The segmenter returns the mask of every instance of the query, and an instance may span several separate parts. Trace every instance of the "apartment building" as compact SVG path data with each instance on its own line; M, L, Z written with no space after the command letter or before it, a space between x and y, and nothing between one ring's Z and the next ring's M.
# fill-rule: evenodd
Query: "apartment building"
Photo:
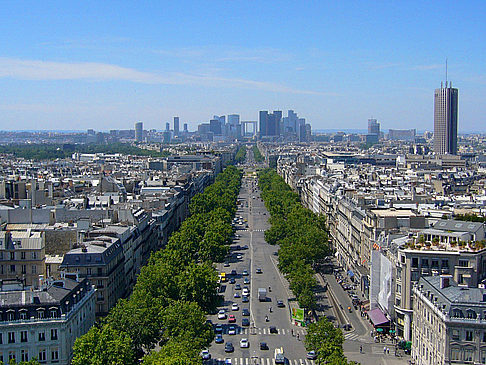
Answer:
M72 350L75 339L86 333L95 321L95 290L88 280L84 279L79 281L63 278L64 279L43 283L39 289L24 286L21 282L14 280L3 281L0 288L0 362L5 363L14 360L18 363L36 358L42 364L54 364L65 365L69 364L72 356Z
M449 275L437 276L421 277L414 287L413 291L414 299L413 311L414 317L412 341L412 358L416 365L473 364L486 364L486 288L470 288L460 285Z

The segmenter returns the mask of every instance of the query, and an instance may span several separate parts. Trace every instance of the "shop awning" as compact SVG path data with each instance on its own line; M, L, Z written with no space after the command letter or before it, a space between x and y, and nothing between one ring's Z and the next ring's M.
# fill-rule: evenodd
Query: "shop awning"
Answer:
M375 308L375 309L368 311L367 313L374 326L382 326L390 322L389 321L389 320L379 308Z

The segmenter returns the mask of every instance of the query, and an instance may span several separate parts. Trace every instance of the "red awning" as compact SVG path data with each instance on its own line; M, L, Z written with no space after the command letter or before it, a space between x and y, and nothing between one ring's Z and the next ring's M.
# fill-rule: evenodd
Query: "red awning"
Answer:
M375 309L368 311L367 313L374 326L382 326L390 322L389 321L389 320L379 308L375 308Z

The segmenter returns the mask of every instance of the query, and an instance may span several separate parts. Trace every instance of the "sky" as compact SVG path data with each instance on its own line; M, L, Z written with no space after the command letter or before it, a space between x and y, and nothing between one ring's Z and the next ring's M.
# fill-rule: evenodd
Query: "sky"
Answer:
M433 130L433 92L445 78L445 60L448 59L448 78L459 91L459 132L486 131L486 1L236 1L19 1L1 1L0 12L0 130L86 130L133 129L135 121L143 121L145 129L165 129L165 123L177 115L192 130L215 115L240 114L242 120L258 120L258 110L294 110L316 129L365 129L369 117L377 118L384 130L391 128Z

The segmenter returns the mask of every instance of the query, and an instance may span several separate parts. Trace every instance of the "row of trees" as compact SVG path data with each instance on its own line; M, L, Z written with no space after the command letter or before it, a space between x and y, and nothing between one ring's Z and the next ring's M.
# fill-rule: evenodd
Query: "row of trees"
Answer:
M37 160L47 160L69 158L74 152L85 153L106 153L110 154L119 153L129 155L147 156L156 157L165 157L170 153L143 149L127 143L97 144L92 144L12 144L0 146L0 154L11 154L16 157Z
M330 253L328 234L325 224L325 218L312 212L301 205L299 197L273 169L266 169L259 172L259 184L265 204L271 215L270 222L272 227L265 232L265 239L271 244L277 244L281 246L278 252L279 258L279 269L286 276L290 283L290 288L297 298L300 306L312 310L316 305L316 297L314 292L316 281L313 265L327 257ZM334 365L348 365L347 360L344 355L342 346L344 339L342 332L324 317L316 323L311 323L308 327L305 342L307 349L317 351L319 362Z
M105 319L95 326L85 335L75 340L73 365L90 364L136 364L141 358L144 365L172 364L177 365L201 364L200 351L211 343L213 336L211 325L206 322L206 313L215 311L220 298L218 291L218 276L212 262L222 261L228 252L232 234L231 220L235 212L237 196L240 188L242 172L231 165L218 175L215 182L201 194L197 194L192 200L190 206L190 217L185 220L178 231L170 237L167 247L153 254L147 265L143 267L130 298L120 300ZM156 345L161 347L155 352Z
M456 214L454 217L455 220L465 221L476 222L485 223L486 221L486 217L477 215L475 214L467 213L465 214Z
M254 156L256 162L263 162L264 158L259 149L256 144L255 146L254 144L253 148L253 152Z
M247 149L245 145L242 145L238 150L235 156L235 162L238 163L242 163L245 161L246 157Z
M264 233L267 243L280 245L279 254L279 269L286 276L290 283L290 287L298 300L300 306L309 309L314 309L316 305L316 298L314 292L316 281L314 274L313 265L327 257L330 253L327 231L325 225L325 218L312 212L301 205L299 197L273 169L266 169L259 172L259 184L265 204L271 215L270 222L272 227Z

